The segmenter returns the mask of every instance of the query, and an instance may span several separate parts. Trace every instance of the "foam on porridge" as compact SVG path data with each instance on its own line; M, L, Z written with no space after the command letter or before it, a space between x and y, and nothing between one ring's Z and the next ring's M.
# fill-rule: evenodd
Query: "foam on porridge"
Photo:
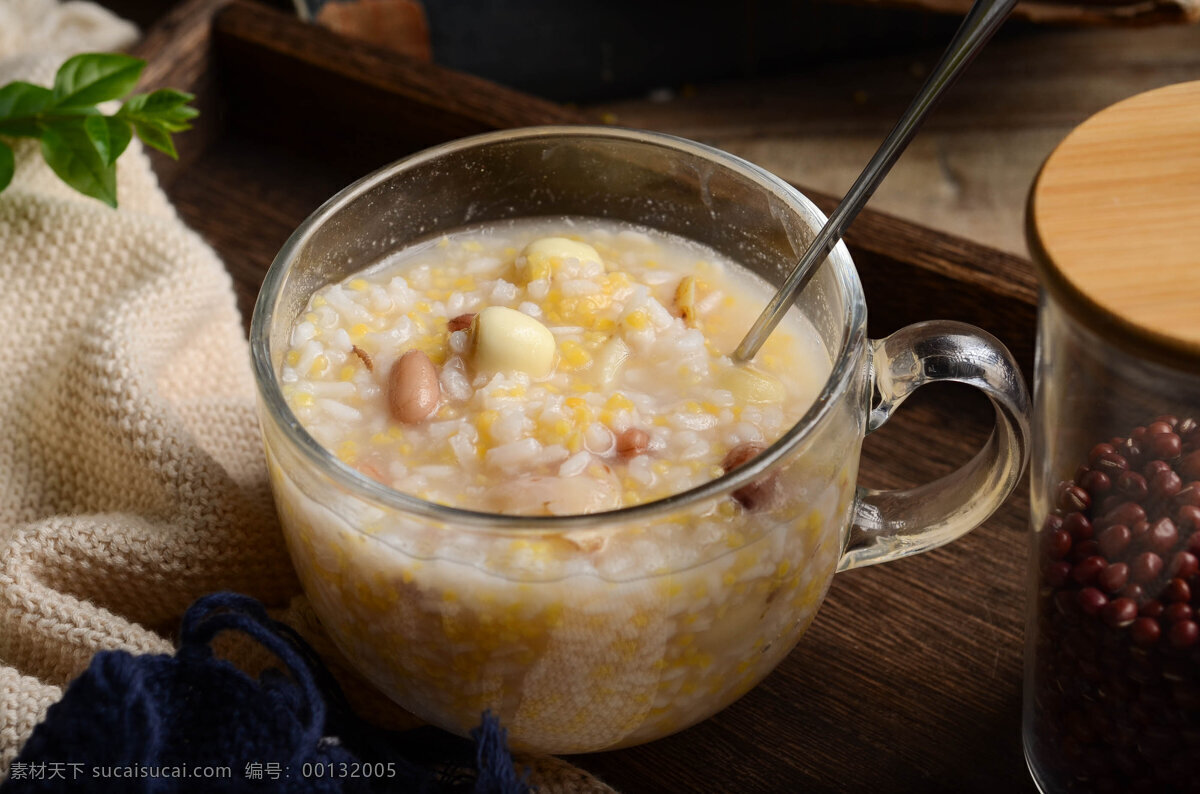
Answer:
M792 312L748 368L735 366L728 356L771 293L764 283L700 246L656 232L600 221L560 218L471 228L403 252L368 271L316 292L294 328L281 372L284 395L307 431L342 460L384 483L432 501L474 509L528 514L583 513L658 499L719 476L736 450L773 441L804 414L830 372L830 359L807 320ZM859 412L835 406L777 475L777 491L759 505L749 496L715 496L632 522L616 515L602 529L567 533L462 527L379 505L341 489L297 459L274 422L263 422L269 467L288 544L308 596L334 641L361 672L404 707L433 723L465 735L488 709L500 717L516 749L557 753L584 752L640 743L686 727L719 710L751 688L789 652L816 614L837 565L853 501ZM389 401L389 379L398 359L415 349L427 356L439 385L436 405L416 400L420 421L398 421ZM552 337L551 358L537 358L537 328L516 347L481 347L484 308L505 307L537 321ZM545 237L592 245L601 261L569 256L521 256L530 244ZM503 315L498 330L512 330L513 315Z
M593 220L558 219L515 222L460 232L403 252L374 269L317 291L293 333L281 375L289 405L310 433L348 464L394 488L434 502L484 511L525 514L569 514L619 508L686 490L722 474L726 455L741 444L772 442L805 413L830 373L830 358L807 321L794 310L750 366L738 366L728 357L771 293L766 283L695 243L661 233ZM472 357L475 329L455 320L490 307L507 307L538 321L553 334L555 362L548 376L512 368L482 369ZM387 375L401 354L421 350L437 368L440 396L436 409L421 422L399 423L388 410ZM585 256L522 256L530 242L565 237L591 245L601 261Z

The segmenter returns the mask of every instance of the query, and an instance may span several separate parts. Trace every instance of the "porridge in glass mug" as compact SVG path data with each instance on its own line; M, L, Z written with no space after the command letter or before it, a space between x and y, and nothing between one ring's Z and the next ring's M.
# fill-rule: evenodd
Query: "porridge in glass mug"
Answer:
M306 592L332 638L356 668L399 704L436 725L463 734L489 709L501 719L517 749L568 754L628 746L672 733L705 718L744 694L786 656L814 617L835 571L909 554L947 542L982 522L1012 490L1026 457L1026 392L1009 353L989 335L958 323L922 323L877 341L867 340L862 292L845 247L838 246L752 363L735 363L730 354L824 218L787 184L728 154L667 136L605 128L565 127L508 131L457 141L413 156L352 185L315 213L285 245L263 285L251 334L269 468L288 545ZM875 492L855 487L861 439L919 385L950 376L984 390L996 407L997 427L980 456L939 482L909 491Z

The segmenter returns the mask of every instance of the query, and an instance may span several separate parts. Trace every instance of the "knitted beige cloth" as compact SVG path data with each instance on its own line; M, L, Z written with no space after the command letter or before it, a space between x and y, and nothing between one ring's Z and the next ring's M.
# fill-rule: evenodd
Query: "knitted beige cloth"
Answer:
M65 187L42 162L34 142L19 141L15 181L0 197L0 282L7 297L8 341L0 346L0 668L0 781L35 724L97 651L171 652L169 637L188 604L212 590L232 589L288 609L284 616L308 636L336 669L345 671L301 597L275 518L254 409L254 390L246 343L229 276L211 249L176 218L136 141L118 163L118 211ZM612 790L585 773L555 759L524 759L547 792L603 792ZM0 59L0 85L16 78L49 85L59 58ZM350 696L365 684L348 682Z
M137 28L95 3L76 0L60 3L56 0L0 0L0 59L22 51L34 52L49 50L66 55L87 51L105 51L122 49L130 45L137 37Z

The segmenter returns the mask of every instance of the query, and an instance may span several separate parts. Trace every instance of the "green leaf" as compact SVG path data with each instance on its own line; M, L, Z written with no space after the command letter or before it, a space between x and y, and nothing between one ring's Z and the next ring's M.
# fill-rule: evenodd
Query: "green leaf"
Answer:
M16 137L37 137L41 134L32 118L51 104L53 94L49 89L25 82L16 81L0 87L0 134Z
M41 148L44 159L54 172L66 183L83 194L96 198L113 207L117 207L115 166L107 161L88 134L83 122L73 119L48 125L43 128Z
M113 164L126 148L132 137L131 122L113 117L94 115L85 118L82 122L83 131L106 164ZM73 126L66 120L55 121L55 125Z
M154 125L135 121L134 128L139 138L146 144L166 154L174 159L178 159L178 155L168 132Z
M133 134L132 126L129 121L113 117L102 117L108 128L109 144L109 164L115 163L128 146Z
M149 115L171 110L187 104L195 98L192 94L167 88L157 90L148 94L140 94L132 96L126 101L123 110Z
M53 95L49 89L19 80L0 87L0 118L27 116L35 114L45 109L51 102Z
M194 95L170 89L161 89L148 94L135 95L125 102L117 115L135 121L154 125L167 132L181 132L191 128L189 121L199 115L199 111L186 105L195 98Z
M13 177L15 168L14 153L12 148L3 142L0 142L0 191L3 191L10 183Z
M146 64L142 60L119 54L94 53L74 56L60 66L52 90L21 81L0 87L0 136L40 138L43 157L58 176L74 189L116 207L116 162L136 134L149 146L177 158L171 134L189 129L198 111L187 104L195 99L192 94L167 88L130 97L113 116L103 116L95 104L122 98L134 88ZM7 186L13 177L15 156L10 145L0 140L0 190Z
M83 133L99 155L104 164L110 164L116 160L111 155L109 129L103 116L90 116L82 121ZM67 125L60 122L55 126L61 126L65 129ZM83 141L79 141L79 145L83 145ZM78 134L72 131L72 135Z
M63 64L56 74L53 95L55 108L63 108L92 105L109 100L119 99L133 89L145 65L145 61L125 55L102 53L88 53L72 57Z

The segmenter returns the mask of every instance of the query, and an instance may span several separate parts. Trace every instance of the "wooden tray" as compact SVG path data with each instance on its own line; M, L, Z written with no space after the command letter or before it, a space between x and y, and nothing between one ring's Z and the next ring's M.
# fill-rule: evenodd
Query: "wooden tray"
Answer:
M1200 2L1192 0L1024 0L1014 10L1012 16L1038 23L1080 25L1129 26L1139 27L1160 24L1191 24L1200 19ZM971 8L971 0L842 0L843 2L890 7L909 7L963 17Z
M1024 485L986 525L950 547L881 567L839 575L816 622L789 658L757 688L721 714L687 731L645 746L571 759L622 791L1019 792L1034 790L1021 753L1020 719L1028 492ZM179 138L182 160L155 159L160 178L183 218L208 239L226 261L247 319L264 272L289 233L328 196L368 171L434 142L490 129L586 120L573 111L472 78L355 43L245 0L191 0L155 25L136 52L148 60L146 87L169 85L194 91L203 112L196 129ZM1008 255L867 210L846 237L866 288L874 337L926 318L960 319L988 329L1012 348L1029 374L1034 340L1035 286L1028 262ZM926 482L968 459L990 430L990 409L976 394L942 385L919 394L865 445L861 481L879 488ZM827 210L834 202L814 196Z

